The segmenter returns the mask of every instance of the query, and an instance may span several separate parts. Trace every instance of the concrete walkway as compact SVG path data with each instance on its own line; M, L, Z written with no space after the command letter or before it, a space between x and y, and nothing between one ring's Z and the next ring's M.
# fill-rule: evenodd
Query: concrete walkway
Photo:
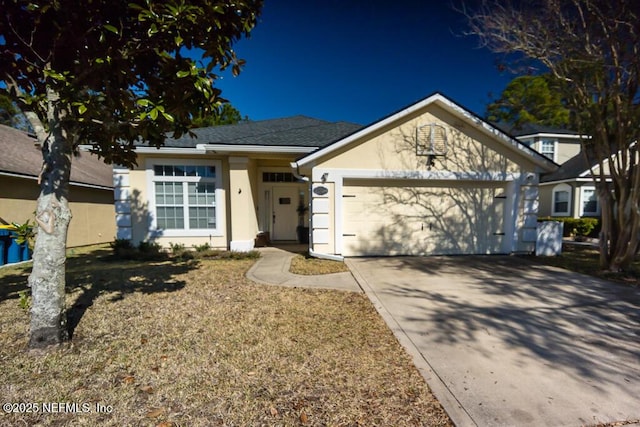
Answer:
M331 274L312 276L298 275L289 272L291 260L296 254L299 245L291 245L291 246L256 248L261 254L260 258L247 273L247 278L257 283L283 286L339 290L355 292L362 292L362 290L350 272L337 273Z

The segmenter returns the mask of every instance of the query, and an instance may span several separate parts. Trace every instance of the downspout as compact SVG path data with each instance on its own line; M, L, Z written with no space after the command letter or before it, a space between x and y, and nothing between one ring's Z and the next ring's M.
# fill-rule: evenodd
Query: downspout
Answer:
M309 182L309 177L300 174L299 169L297 162L290 162L290 166L293 170L293 175L298 179L307 182Z
M311 189L311 183L309 177L302 175L299 170L299 165L295 162L290 162L290 167L292 168L292 172L295 178L308 183L309 195L309 207L308 211L309 215L309 230L308 247L308 251L310 255L312 252L312 248L311 250L313 244L312 239L312 234L311 230L313 230L312 226L312 222L311 201L312 194Z

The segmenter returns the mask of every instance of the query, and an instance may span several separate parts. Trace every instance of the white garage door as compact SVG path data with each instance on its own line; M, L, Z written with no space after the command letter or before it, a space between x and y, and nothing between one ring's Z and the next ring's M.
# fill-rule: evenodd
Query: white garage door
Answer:
M343 256L376 255L429 255L452 254L484 254L503 253L505 204L504 183L450 182L423 182L418 187L412 182L410 187L406 181L397 181L393 186L386 183L383 187L379 181L348 181L343 189L343 239Z

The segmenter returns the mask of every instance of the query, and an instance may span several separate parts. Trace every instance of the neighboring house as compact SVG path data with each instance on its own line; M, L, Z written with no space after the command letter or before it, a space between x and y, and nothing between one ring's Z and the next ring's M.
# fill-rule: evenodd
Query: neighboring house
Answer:
M540 190L540 216L547 216L570 217L576 218L585 217L599 217L601 213L600 204L592 175L591 168L583 154L579 153L571 159L566 162L557 170L541 177ZM599 176L599 166L595 165L593 169L596 175ZM605 177L609 172L605 170Z
M585 137L574 131L532 124L526 124L517 128L503 128L520 141L560 164L560 168L553 172L541 175L540 182L540 201L539 216L572 217L577 218L585 216L590 217L600 216L600 208L594 184L589 166L581 152L581 140Z
M113 196L113 176L111 166L106 165L95 156L88 153L81 153L81 155L72 159L69 200L73 217L68 230L67 246L71 247L113 241L116 230L113 220L114 215ZM42 166L42 152L35 138L22 131L0 124L0 199L0 223L23 223L29 220L33 223L37 199L41 190L36 181Z
M565 129L533 124L525 124L515 128L502 128L508 133L513 136L526 145L534 149L557 163L561 165L576 156L580 151L582 136L574 131Z
M298 206L311 206L304 219L311 229L310 250L314 255L334 258L357 255L434 254L480 254L532 251L535 247L539 174L556 170L557 164L494 127L441 94L435 94L364 128L350 123L331 123L300 116L195 130L198 138L169 139L163 148L136 147L139 167L115 169L118 236L138 242L151 238L166 246L170 242L191 246L204 243L234 250L250 250L258 232L268 232L272 240L294 241L298 222Z

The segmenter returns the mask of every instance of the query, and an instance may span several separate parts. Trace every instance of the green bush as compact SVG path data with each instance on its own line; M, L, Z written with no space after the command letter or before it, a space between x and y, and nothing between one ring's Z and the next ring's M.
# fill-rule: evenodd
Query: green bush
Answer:
M211 247L209 243L203 243L205 244L198 245L194 245L194 250L195 248L196 252L205 252L211 249Z
M543 217L538 219L539 222L548 221L559 221L564 223L563 237L582 237L593 236L599 229L599 219L590 217L577 218L565 217Z
M183 253L186 249L184 244L180 243L174 243L170 242L169 244L171 251L173 255L179 255Z
M129 239L116 239L109 244L112 249L114 254L117 258L124 259L133 259L137 251L136 250L132 243Z

